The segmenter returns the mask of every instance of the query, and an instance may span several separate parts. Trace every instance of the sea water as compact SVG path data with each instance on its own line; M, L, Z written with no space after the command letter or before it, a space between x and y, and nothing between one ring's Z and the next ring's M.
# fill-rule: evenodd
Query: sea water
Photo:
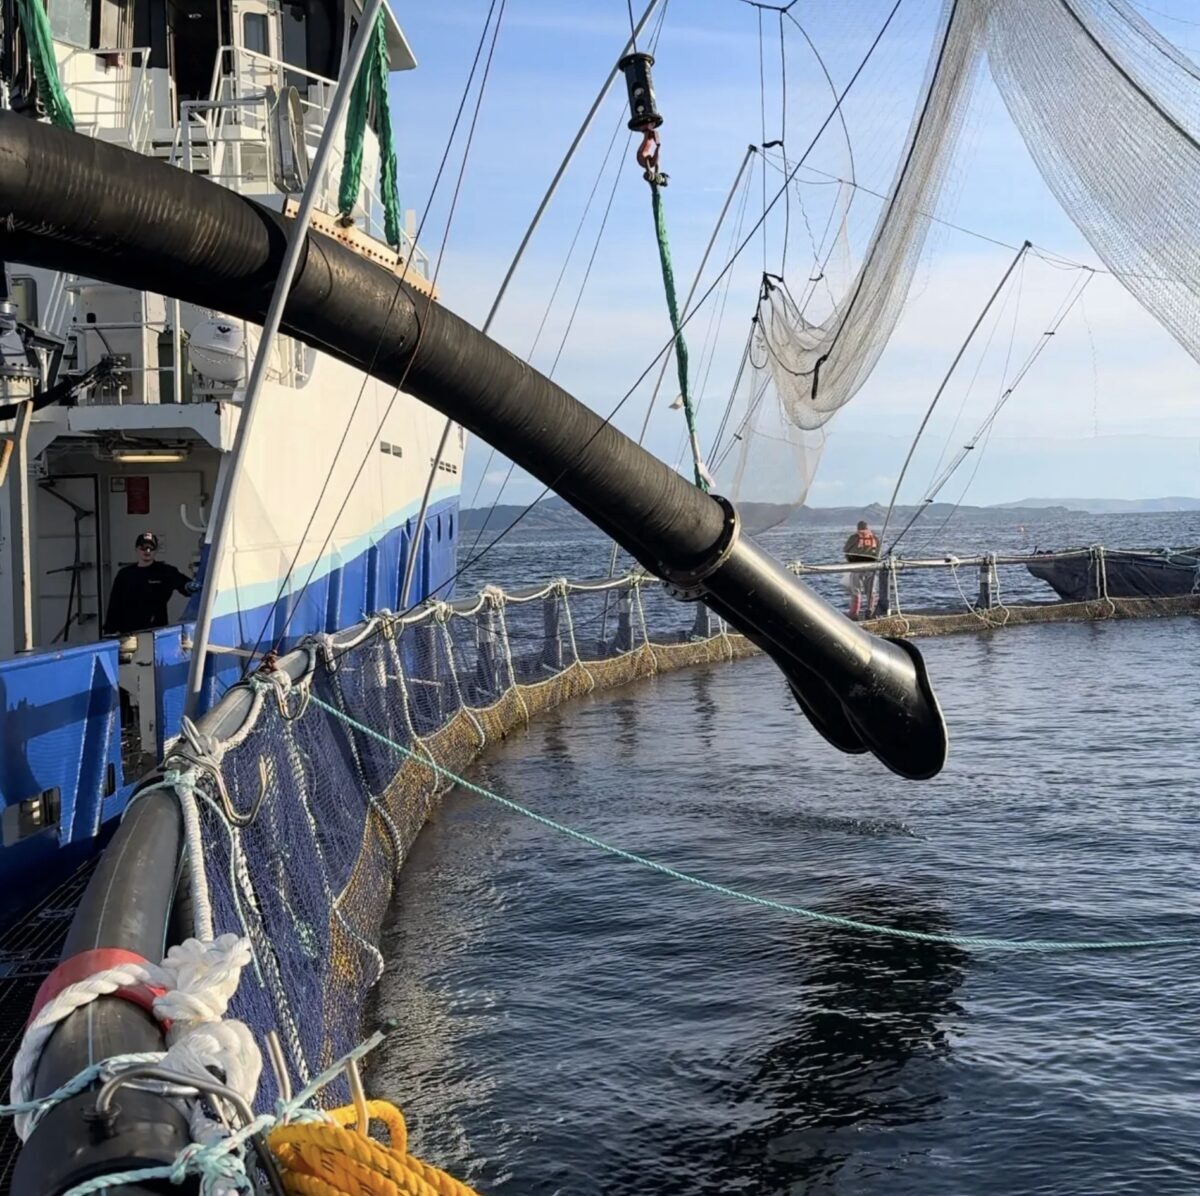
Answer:
M1200 1186L1200 985L1195 946L1118 952L1003 953L854 933L704 891L584 846L466 791L448 795L406 862L384 948L388 963L375 1014L397 1021L372 1070L372 1088L406 1110L414 1151L491 1194L733 1193L1079 1193L1194 1193ZM489 751L470 774L475 782L612 844L721 885L855 919L949 936L1091 940L1200 936L1200 857L1197 852L1200 620L1180 619L1025 627L921 642L951 730L950 763L933 782L903 782L869 758L840 756L806 726L773 665L763 658L664 675L563 706ZM519 583L541 574L604 573L604 541L589 536L569 541L515 534L495 550L489 576ZM1161 544L1200 541L1200 528L1183 516L1101 518L1039 543ZM771 532L780 555L835 556L843 534ZM968 528L938 552L1020 547L1020 531Z

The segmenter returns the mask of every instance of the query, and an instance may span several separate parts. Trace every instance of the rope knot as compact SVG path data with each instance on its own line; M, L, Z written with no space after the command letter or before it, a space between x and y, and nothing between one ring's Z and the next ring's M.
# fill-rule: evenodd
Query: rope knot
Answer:
M227 932L209 943L192 938L170 948L159 970L168 985L168 991L154 1001L154 1012L160 1020L182 1023L185 1029L189 1023L219 1021L227 1011L229 1002L236 990L242 970L252 958L249 940Z

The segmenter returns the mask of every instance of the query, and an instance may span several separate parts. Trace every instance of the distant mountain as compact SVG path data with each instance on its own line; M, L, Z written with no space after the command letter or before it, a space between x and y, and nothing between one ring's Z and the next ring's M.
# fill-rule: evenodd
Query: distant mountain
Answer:
M559 497L551 497L539 502L521 518L520 527L528 530L547 531L560 530L573 532L583 529L593 528L592 524ZM492 507L467 509L460 512L460 526L463 531L487 531L498 532L506 528L526 510L525 506L514 504L502 504Z
M859 518L866 518L878 529L887 510L882 504L825 508L759 503L743 503L738 505L747 531L754 534L776 527L841 527L852 529ZM989 507L958 506L956 518L969 522L1011 525L1015 522L1034 522L1081 513L1085 508L1067 505L1065 500L1060 503L1047 502ZM572 534L593 530L592 525L558 496L540 501L521 518L519 527L527 531ZM501 531L526 510L520 505L506 504L490 508L469 509L461 512L460 525L463 531ZM933 503L924 512L924 519L947 518L955 508L950 503ZM902 527L917 509L913 506L898 506L892 516L892 528Z
M1030 498L1011 503L997 504L998 509L1063 507L1091 514L1106 514L1184 512L1200 511L1200 499L1174 496L1154 499L1097 499L1075 498L1050 499Z

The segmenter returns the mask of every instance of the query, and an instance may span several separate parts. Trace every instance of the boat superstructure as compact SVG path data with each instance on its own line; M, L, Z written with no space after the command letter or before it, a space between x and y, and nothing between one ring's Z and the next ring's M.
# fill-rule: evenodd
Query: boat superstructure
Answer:
M97 833L123 806L132 782L178 732L187 679L195 598L172 597L169 624L121 642L104 634L112 578L135 559L134 538L147 529L159 536L160 558L218 590L211 637L218 654L206 698L241 675L247 650L288 646L306 633L339 631L369 611L401 605L400 588L431 464L435 480L409 598L447 593L453 569L463 436L457 428L434 463L445 417L341 360L282 335L273 345L231 532L232 547L219 577L209 577L205 559L210 517L222 491L258 339L256 326L221 311L86 277L87 275L6 264L12 333L37 339L40 392L84 378L73 394L0 423L15 448L0 499L0 714L8 728L0 775L4 845L1 879L11 893L19 878L55 879L56 861L93 850ZM53 0L48 9L58 73L78 132L208 179L284 214L295 212L361 10L353 0L182 0ZM339 214L342 145L318 181L315 227L432 296L428 260L415 243L416 214L406 211L397 246L384 238L384 199L376 188L381 153L378 104L371 104L361 147L362 181L355 204ZM6 19L2 62L12 108L35 118L43 107L28 52ZM385 5L385 46L390 72L409 71L416 62L402 31Z

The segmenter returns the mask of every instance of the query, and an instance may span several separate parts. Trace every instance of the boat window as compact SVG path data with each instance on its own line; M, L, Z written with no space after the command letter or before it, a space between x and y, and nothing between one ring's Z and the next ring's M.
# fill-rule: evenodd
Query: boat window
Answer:
M282 19L282 60L289 65L307 70L311 69L308 62L308 46L307 15L304 6L297 4L289 4L284 7ZM302 96L306 95L309 81L306 76L297 72L288 72L286 79L287 85L296 87Z
M266 14L256 13L246 13L243 17L243 46L246 50L269 57L268 42L268 19Z
M131 47L132 21L133 14L125 0L98 0L93 9L91 21L91 46L102 51L122 50Z
M55 40L79 47L87 47L91 44L92 20L90 0L52 0L49 6L49 17L51 27Z

